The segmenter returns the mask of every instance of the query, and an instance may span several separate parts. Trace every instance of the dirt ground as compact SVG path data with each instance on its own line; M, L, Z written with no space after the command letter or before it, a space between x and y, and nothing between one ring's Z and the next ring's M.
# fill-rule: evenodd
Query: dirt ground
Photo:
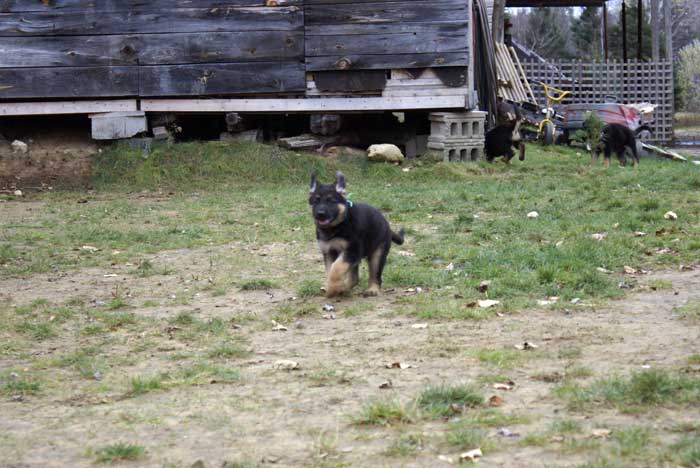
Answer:
M198 250L166 251L151 257L154 264L167 264L177 274L139 278L123 265L108 270L89 268L67 274L39 274L26 279L7 279L0 281L0 300L19 306L44 297L57 305L77 298L90 305L118 290L156 306L143 307L132 302L131 310L140 317L154 319L146 329L116 332L106 348L108 367L102 386L76 378L65 369L45 367L55 380L48 391L16 402L7 397L0 399L0 466L92 466L89 449L118 441L138 443L146 447L146 456L132 466L189 466L198 461L215 468L227 461L252 466L449 466L445 458L454 462L460 451L443 443L449 422L421 419L388 427L352 424L364 404L376 398L396 398L408 404L428 385L481 382L487 397L497 394L504 400L501 412L522 417L507 429L522 435L546 431L556 420L571 419L583 426L582 440L595 428L615 428L643 424L660 433L675 424L700 421L700 408L657 409L641 415L626 415L612 409L583 413L570 411L550 391L571 366L590 368L592 374L580 384L603 374L625 374L648 367L687 368L686 356L700 352L700 328L678 319L673 309L700 297L700 270L686 272L666 271L639 278L642 285L653 279L671 282L672 288L654 291L646 289L603 307L550 310L547 306L483 321L429 321L426 328L414 328L415 319L402 313L401 298L416 292L389 291L379 298L365 299L357 295L331 302L336 310L324 319L323 298L295 299L291 290L231 291L220 297L196 293L186 306L167 301L174 291L205 281L213 259L232 251L258 256L256 271L237 270L240 276L263 272L270 277L286 268L306 268L309 274L322 275L314 244L301 246L269 245L253 253L243 243ZM241 371L241 380L231 383L210 382L178 386L125 399L119 384L129 376L176 369L179 363L175 355L196 352L199 344L176 338L169 321L182 310L193 311L202 322L219 317L232 322L235 334L252 350L248 357L227 359ZM562 449L561 440L534 447L498 435L494 426L487 431L493 447L482 459L483 466L574 466L588 461L612 442L604 440L592 451ZM60 339L36 343L27 359L36 363L88 345L89 340L74 329L63 330ZM493 367L475 358L475 349L510 349L526 340L540 347L513 366ZM271 321L273 311L285 303L312 303L316 311L283 323L287 331L276 331ZM416 433L421 441L416 451L402 458L389 450L398 437ZM483 381L495 373L516 383L511 391L495 390ZM275 368L279 359L299 362L299 369L288 371ZM0 354L0 369L16 366L16 359ZM386 368L392 362L410 363L408 369ZM287 265L274 261L284 251ZM389 390L379 387L391 381Z
M90 174L90 156L99 150L100 144L90 139L90 123L88 117L71 118L67 117L35 118L28 119L19 118L0 121L0 190L13 190L17 188L28 190L44 189L55 184L76 186L87 184ZM10 144L16 140L26 143L28 148L26 153L12 151Z

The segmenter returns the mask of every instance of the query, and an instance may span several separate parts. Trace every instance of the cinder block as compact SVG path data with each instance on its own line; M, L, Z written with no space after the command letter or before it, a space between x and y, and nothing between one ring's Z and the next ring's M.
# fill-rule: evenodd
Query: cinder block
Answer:
M441 152L442 154L442 160L446 162L463 161L473 161L485 158L484 157L484 140L467 140L457 143L452 143L430 144L429 142L428 148L434 151Z
M429 118L431 122L431 134L430 139L433 141L455 141L467 139L482 139L485 135L485 122L486 112L478 111L469 111L471 112L457 113L439 112L430 114Z
M109 140L129 138L148 130L145 112L141 111L134 112L116 112L90 115L92 138L96 140Z

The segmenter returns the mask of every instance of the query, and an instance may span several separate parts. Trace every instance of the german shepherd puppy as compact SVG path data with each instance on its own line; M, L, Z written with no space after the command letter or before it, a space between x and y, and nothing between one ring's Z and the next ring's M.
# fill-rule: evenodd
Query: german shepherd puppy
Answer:
M624 125L616 123L611 123L604 126L601 132L600 140L597 146L592 153L591 165L596 163L600 152L604 152L604 166L609 168L611 153L615 152L619 161L621 166L626 166L625 149L629 148L633 157L632 166L639 164L639 157L637 152L635 135L633 131Z
M514 156L514 149L518 150L520 162L525 159L525 148L520 129L523 122L523 117L518 106L504 101L498 103L497 114L497 126L488 131L485 136L485 151L487 161L492 162L497 157L503 156L508 164Z
M369 269L369 285L364 294L368 296L376 296L381 292L382 274L392 241L399 245L403 244L404 238L403 228L397 234L393 232L383 215L374 207L361 203L353 203L347 199L345 178L341 172L337 172L335 183L326 185L317 183L315 172L311 175L309 201L316 227L316 235L319 247L322 253L326 269L326 297L333 297L354 287L359 282L359 264L363 258L367 258Z

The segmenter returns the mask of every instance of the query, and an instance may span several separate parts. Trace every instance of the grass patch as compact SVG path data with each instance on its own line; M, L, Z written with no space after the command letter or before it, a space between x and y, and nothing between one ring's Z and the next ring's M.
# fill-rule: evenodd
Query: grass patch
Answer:
M376 400L366 403L361 410L359 415L353 418L352 422L356 425L381 426L390 426L405 423L409 423L413 421L412 410L395 399L383 399L381 400Z
M56 337L56 332L54 326L48 322L39 322L27 321L20 324L16 328L18 332L31 336L34 340L41 341Z
M99 448L94 452L97 463L107 463L111 464L123 461L135 461L141 459L145 454L145 448L140 445L121 442Z
M42 386L39 380L32 376L21 372L5 372L0 377L0 393L7 395L34 395L40 392Z
M139 376L132 378L129 382L129 389L127 393L128 396L136 396L155 391L165 389L164 380L166 376L162 375L156 375L158 376L144 377Z
M700 365L700 354L694 354L687 357L687 363L691 365Z
M442 385L429 387L422 391L417 400L417 406L432 417L436 418L450 416L455 414L455 412L461 412L465 408L472 408L483 404L484 400L483 394L473 387L465 385L449 386Z
M500 348L498 349L488 348L479 349L474 352L475 357L482 363L490 367L505 368L511 368L522 361L526 353L515 349L507 348Z
M677 406L692 405L700 403L700 378L680 374L676 375L666 371L656 370L648 370L633 374L627 378L617 376L600 379L587 386L582 386L575 384L565 384L555 389L555 395L568 400L570 409L579 410L585 410L595 406L603 406L614 407L625 412L634 412L641 411L658 406Z
M102 317L103 321L106 327L113 331L125 326L129 325L133 325L137 323L138 319L135 313L131 312L107 312Z
M489 441L487 432L481 429L472 427L468 424L460 422L452 424L449 431L446 436L447 443L464 451L479 448L485 453L493 448L493 442Z
M695 321L700 319L700 301L696 300L691 300L682 306L676 309L676 311L680 318Z
M223 359L242 358L250 355L250 350L238 343L228 341L220 344L210 350L207 354L208 357L216 359Z
M694 436L688 436L673 444L667 449L663 458L668 462L672 462L683 467L695 467L700 466L700 438L699 434Z
M309 298L323 295L322 294L320 280L314 279L304 279L297 285L296 292L297 297L302 298Z
M270 280L264 279L256 279L243 282L240 286L241 291L254 291L274 289L280 288L278 284Z
M396 457L410 457L415 455L424 448L424 437L419 433L402 434L399 438L395 439L386 451L386 455Z

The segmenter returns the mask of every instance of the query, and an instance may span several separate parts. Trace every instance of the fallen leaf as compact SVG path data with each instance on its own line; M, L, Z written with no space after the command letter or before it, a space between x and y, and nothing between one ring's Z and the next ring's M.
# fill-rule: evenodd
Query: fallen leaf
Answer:
M328 320L335 320L336 317L335 314L325 314L321 316L323 317L321 318Z
M411 328L416 329L425 329L429 326L428 325L427 323L418 323L411 325Z
M526 341L521 344L519 344L515 345L515 348L521 350L528 350L537 349L539 346L531 342Z
M539 215L540 214L536 211L532 211L528 213L527 212L527 217L533 219L538 217Z
M93 246L87 245L83 245L81 248L81 250L92 252L96 252L100 250L99 248Z
M560 435L556 435L550 438L551 443L552 442L562 442L566 439L562 436Z
M604 273L611 273L613 272L609 270L602 267L598 267L595 269L599 272Z
M478 301L477 302L479 307L484 308L489 308L496 305L500 304L500 301L496 300L480 300Z
M504 402L503 398L497 395L493 395L488 399L489 406L493 407L497 407L501 406Z
M573 304L576 304L582 301L582 299L578 297L571 299L571 301L569 301Z
M390 389L394 386L393 385L390 379L386 381L381 383L379 386L380 389Z
M453 271L454 269L454 265L452 262L448 264L445 269L447 271Z
M504 427L499 429L498 428L497 434L504 437L519 437L520 435L519 433L513 432L509 429Z
M466 307L471 308L475 307L477 306L477 302L475 301L473 301L468 303L467 302Z
M454 413L460 414L461 413L464 411L464 406L455 403L451 403L450 406L450 410Z
M284 326L280 324L274 320L272 320L273 330L274 331L285 331L289 330Z
M464 452L459 455L459 458L460 462L465 461L475 461L483 456L483 454L480 448L476 448L467 452Z
M634 234L635 237L641 237L646 235L646 233L641 231L635 231Z
M636 269L632 267L625 265L623 268L624 273L629 274L637 274L639 271Z
M453 464L454 462L455 461L451 458L447 456L443 455L440 455L436 458L438 458L438 460L445 462L449 464Z
M477 289L478 289L479 292L483 293L487 292L488 289L491 283L491 281L489 280L483 280L485 281L481 281Z
M514 387L513 386L506 383L494 383L493 386L494 389L499 390L505 390L507 391L512 389Z
M404 250L400 250L396 252L398 255L408 257L415 257L415 253L408 251Z
M607 235L607 233L595 233L590 236L595 240L602 241Z
M282 370L296 370L300 369L300 365L297 361L287 360L279 360L274 363L274 367L277 369Z
M593 438L606 439L611 435L612 431L608 429L593 429L591 433L591 437Z
M387 368L398 368L403 370L404 369L412 368L413 366L410 364L398 362L392 362L394 363L389 363L384 366Z
M664 214L664 218L668 220L676 220L678 219L678 215L674 212L673 211L669 211Z

